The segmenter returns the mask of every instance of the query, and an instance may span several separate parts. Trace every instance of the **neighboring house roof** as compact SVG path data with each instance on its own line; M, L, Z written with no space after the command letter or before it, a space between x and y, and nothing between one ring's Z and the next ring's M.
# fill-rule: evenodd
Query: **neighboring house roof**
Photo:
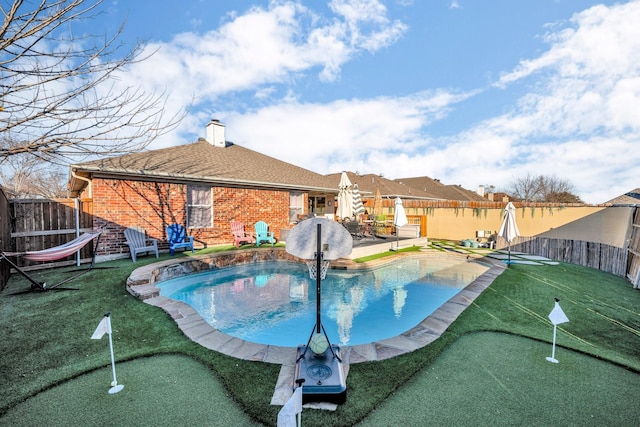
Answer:
M363 197L374 197L377 190L379 190L383 198L394 198L398 196L404 199L441 199L440 197L425 191L391 180L385 178L379 175L373 174L360 175L352 172L346 171L347 174L352 184L358 184L358 187ZM332 182L335 182L336 189L340 180L341 173L326 175Z
M473 191L465 189L458 185L444 185L439 180L435 180L427 176L415 177L396 179L395 181L404 185L430 193L441 199L463 201L487 201L487 199Z
M78 176L87 178L97 177L175 182L187 182L208 183L214 185L256 188L330 192L337 191L337 181L334 187L325 176L254 151L235 144L226 143L223 147L215 146L202 138L197 142L189 144L109 158L71 165L71 170ZM87 184L84 180L71 178L71 196L77 196Z
M606 204L621 205L633 205L640 204L640 187L630 191L606 202Z

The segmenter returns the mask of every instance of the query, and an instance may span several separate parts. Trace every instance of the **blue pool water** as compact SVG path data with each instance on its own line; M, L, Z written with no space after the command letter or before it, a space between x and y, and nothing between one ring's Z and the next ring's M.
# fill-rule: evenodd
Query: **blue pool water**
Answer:
M483 264L456 259L411 257L373 269L359 270L329 270L321 285L322 323L332 344L355 345L373 342L396 336L414 327L445 302L487 270ZM292 347L306 343L316 323L316 280L310 279L307 265L287 262L268 262L240 265L210 272L186 276L159 283L160 295L188 303L212 326L225 333L251 342Z

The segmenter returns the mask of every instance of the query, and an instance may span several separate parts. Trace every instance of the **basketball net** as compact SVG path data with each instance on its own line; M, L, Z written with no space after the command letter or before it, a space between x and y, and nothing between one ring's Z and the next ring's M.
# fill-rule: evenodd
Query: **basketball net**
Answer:
M311 261L306 261L307 266L308 266L310 277L312 279L316 279L317 277L317 265L316 267L317 261L315 260L309 260ZM325 279L326 273L328 269L330 262L329 260L325 260L321 261L321 268L320 277L321 279Z

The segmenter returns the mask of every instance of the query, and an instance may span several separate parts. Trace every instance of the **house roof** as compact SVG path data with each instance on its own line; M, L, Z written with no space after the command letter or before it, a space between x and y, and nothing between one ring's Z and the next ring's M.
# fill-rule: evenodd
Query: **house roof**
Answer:
M463 201L487 201L484 197L470 190L465 189L458 185L448 185L442 184L439 180L435 180L427 176L415 177L396 179L395 181L410 187L433 194L436 198L441 199Z
M230 187L274 189L328 193L337 193L341 173L322 175L229 142L216 145L201 137L197 142L182 145L107 158L71 165L72 175L70 186L71 197L77 197L87 185L87 180L96 177L167 182L202 183ZM347 171L351 183L358 185L363 197L372 197L379 189L383 197L390 198L400 197L406 199L441 200L486 200L475 193L458 186L445 185L428 177L421 177L390 180L375 174L362 175Z
M398 196L404 199L439 199L441 198L429 192L406 185L402 183L387 179L379 175L371 174L360 175L352 172L347 172L347 174L352 184L358 184L358 187L363 197L373 197L378 189L383 198L394 198ZM340 179L341 173L327 175L331 182L335 182L336 189Z
M127 179L208 183L218 185L258 188L316 191L328 192L337 191L337 180L335 185L325 176L254 151L235 144L228 143L223 147L217 147L201 138L198 142L161 149L131 154L71 165L71 170L77 175L84 178L97 177L115 177ZM71 196L77 196L87 184L81 179L71 179Z
M640 204L640 187L630 191L606 202L606 204L621 205L635 205Z

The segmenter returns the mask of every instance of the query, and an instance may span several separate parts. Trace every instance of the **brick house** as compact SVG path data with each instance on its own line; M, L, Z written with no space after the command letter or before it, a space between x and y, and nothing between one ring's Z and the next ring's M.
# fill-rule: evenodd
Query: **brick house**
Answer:
M206 136L194 143L70 165L70 191L72 197L84 197L93 199L94 228L104 227L105 233L98 252L99 259L104 260L128 256L128 248L125 244L124 229L131 226L142 226L149 236L158 239L161 250L167 250L165 228L172 223L186 225L189 234L194 236L197 248L233 242L229 221L234 219L242 221L249 230L259 220L266 221L278 239L299 215L311 213L333 217L333 201L337 193L338 182L333 179L273 158L226 141L224 125L214 119L206 126Z

